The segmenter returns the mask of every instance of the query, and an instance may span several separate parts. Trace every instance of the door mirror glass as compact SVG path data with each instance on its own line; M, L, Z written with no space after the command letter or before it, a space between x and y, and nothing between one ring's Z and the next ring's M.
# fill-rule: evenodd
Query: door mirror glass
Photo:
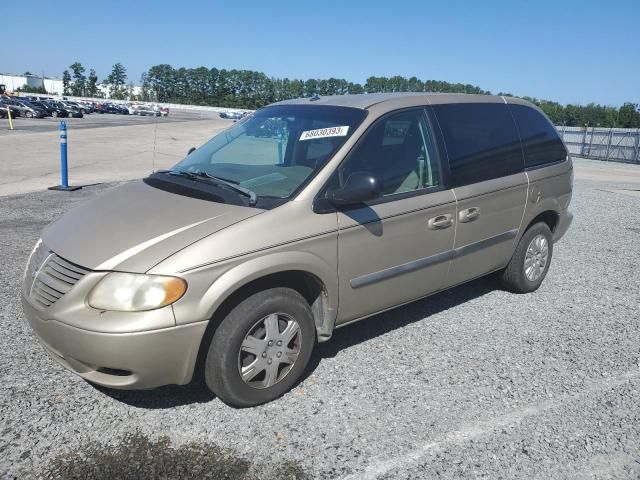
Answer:
M337 207L360 204L377 198L381 196L381 192L379 182L375 176L369 172L353 172L348 177L343 187L329 190L326 195L327 200L333 205Z

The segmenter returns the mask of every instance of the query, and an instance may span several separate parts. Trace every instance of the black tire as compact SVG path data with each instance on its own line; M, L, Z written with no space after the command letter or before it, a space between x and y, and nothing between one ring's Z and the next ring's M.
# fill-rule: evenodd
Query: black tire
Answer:
M531 226L521 238L509 263L502 273L500 279L502 284L506 289L516 293L529 293L537 290L545 278L550 266L553 254L553 243L551 230L547 224L542 221ZM546 262L540 276L534 280L530 280L525 273L525 257L528 249L533 239L539 235L545 236L547 244L548 252Z
M280 287L266 290L253 294L234 307L221 322L214 334L208 350L204 366L204 378L209 389L228 405L241 408L258 405L276 399L291 389L300 378L311 356L316 340L316 330L312 313L306 300L297 291ZM242 344L246 337L263 318L275 313L281 313L294 319L299 325L300 338L298 346L299 352L296 360L287 372L283 369L281 378L272 386L261 388L252 387L242 379L239 366Z

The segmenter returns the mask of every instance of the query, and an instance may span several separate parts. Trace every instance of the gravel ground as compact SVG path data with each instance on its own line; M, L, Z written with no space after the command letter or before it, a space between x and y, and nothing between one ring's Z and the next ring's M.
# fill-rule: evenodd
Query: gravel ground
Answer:
M225 406L197 384L138 392L119 392L95 388L54 363L38 345L24 321L19 301L19 282L26 257L44 225L80 201L100 193L113 185L94 186L74 193L42 192L2 198L0 205L0 353L0 478L151 478L413 478L640 478L640 197L623 193L620 186L577 179L572 207L576 220L566 237L556 246L549 276L535 294L515 295L499 290L491 279L482 279L339 330L331 342L318 346L305 380L284 398L258 408L237 410Z

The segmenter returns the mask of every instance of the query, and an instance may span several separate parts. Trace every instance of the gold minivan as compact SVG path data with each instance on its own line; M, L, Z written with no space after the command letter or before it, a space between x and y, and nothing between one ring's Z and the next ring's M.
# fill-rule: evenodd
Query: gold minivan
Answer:
M299 380L317 342L329 341L334 329L496 271L507 289L522 293L537 290L548 271L555 242L563 236L571 223L572 163L554 127L538 107L515 98L478 95L404 93L352 95L285 101L260 109L211 139L169 170L156 171L143 180L127 183L68 212L44 230L28 261L24 277L23 304L26 317L45 349L61 364L92 383L114 388L145 389L167 384L186 384L200 371L210 389L227 404L243 408L279 398Z

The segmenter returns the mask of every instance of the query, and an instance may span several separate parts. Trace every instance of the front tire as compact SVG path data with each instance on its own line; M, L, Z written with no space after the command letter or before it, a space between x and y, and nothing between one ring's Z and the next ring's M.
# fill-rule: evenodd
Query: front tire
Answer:
M204 373L206 384L223 402L234 407L250 407L274 400L290 390L300 378L311 356L316 340L315 324L311 310L304 297L294 290L278 287L253 294L235 306L221 322L214 334L205 360Z
M551 231L546 223L540 222L531 226L521 238L511 259L501 276L501 282L506 289L518 293L529 293L538 289L547 274L553 254L553 243Z

